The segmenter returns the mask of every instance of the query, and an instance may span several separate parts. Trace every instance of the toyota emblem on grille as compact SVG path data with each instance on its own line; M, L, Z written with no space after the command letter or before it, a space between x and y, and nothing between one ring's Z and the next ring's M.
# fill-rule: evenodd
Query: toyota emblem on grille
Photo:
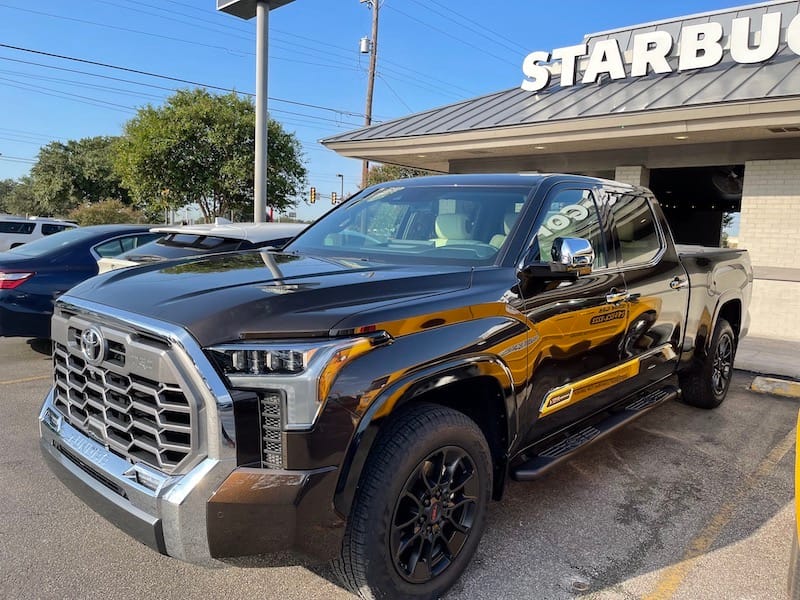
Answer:
M81 333L80 344L82 353L88 363L94 365L98 365L104 361L106 357L106 342L98 328L94 327L90 327Z

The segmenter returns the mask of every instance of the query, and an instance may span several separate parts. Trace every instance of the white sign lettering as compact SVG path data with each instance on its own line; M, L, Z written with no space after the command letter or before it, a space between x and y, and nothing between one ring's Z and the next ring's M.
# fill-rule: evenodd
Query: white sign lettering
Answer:
M552 78L551 62L561 62L560 85L564 87L575 85L580 59L588 59L580 80L582 84L595 83L602 74L614 80L627 78L624 64L626 59L616 39L596 41L590 54L587 45L583 44L554 49L551 53L540 51L531 53L524 58L522 68L524 76L521 86L525 91L538 91L548 86ZM733 61L742 64L752 64L766 61L775 56L780 46L782 13L765 13L761 18L759 33L751 37L751 20L748 16L731 20L728 50ZM726 32L718 21L684 26L680 31L677 70L684 71L711 67L722 62L726 48L722 44ZM665 74L673 71L668 61L676 42L668 31L660 30L634 35L630 58L630 77L641 77L650 73ZM786 44L791 51L800 56L800 15L796 15L786 28Z

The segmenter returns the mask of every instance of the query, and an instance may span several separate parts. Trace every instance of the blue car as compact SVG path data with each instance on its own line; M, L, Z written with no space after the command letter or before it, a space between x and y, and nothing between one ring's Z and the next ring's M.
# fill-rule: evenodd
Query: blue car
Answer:
M97 260L103 257L112 257L158 238L160 234L149 232L149 225L100 225L67 230L0 253L0 337L50 338L50 324L54 300L68 289L98 273Z

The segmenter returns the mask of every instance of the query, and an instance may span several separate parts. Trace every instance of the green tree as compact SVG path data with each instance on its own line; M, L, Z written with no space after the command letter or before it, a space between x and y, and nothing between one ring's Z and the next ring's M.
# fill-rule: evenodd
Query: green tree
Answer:
M368 172L367 184L368 186L392 180L431 175L437 174L435 172L408 167L386 164L380 164L371 166Z
M116 153L116 169L139 203L147 206L148 214L161 214L167 208L175 210L196 202L207 220L232 213L251 215L254 192L253 168L255 147L254 133L255 111L252 100L234 94L216 95L202 89L178 91L160 107L148 106L139 110L137 116L127 123ZM295 205L294 197L300 194L306 183L306 170L303 165L300 144L293 135L284 131L279 123L270 120L268 126L268 205L278 211Z
M0 180L0 213L7 212L6 204L7 198L11 193L18 183L12 179L6 179L4 180Z
M91 225L121 223L145 223L145 215L141 212L130 206L123 204L121 201L112 199L93 203L88 203L83 206L73 209L69 214L69 218L75 221L81 226Z
M23 176L18 180L5 180L0 183L0 212L4 212L21 216L38 215L46 215L50 213L37 201L34 192L31 178L27 176Z
M121 184L121 180L114 170L113 161L113 150L116 138L112 137L100 136L68 141L64 143L56 141L48 144L40 149L36 164L32 167L30 176L34 195L43 213L60 216L66 215L69 211L86 203L115 199L127 204L131 201L129 193Z

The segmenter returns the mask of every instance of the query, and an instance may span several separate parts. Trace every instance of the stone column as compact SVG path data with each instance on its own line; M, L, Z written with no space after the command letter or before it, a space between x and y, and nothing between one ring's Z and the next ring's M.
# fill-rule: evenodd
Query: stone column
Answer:
M616 167L615 176L615 180L624 183L640 186L649 186L650 176L650 170L646 167L638 165L632 166L620 166Z

